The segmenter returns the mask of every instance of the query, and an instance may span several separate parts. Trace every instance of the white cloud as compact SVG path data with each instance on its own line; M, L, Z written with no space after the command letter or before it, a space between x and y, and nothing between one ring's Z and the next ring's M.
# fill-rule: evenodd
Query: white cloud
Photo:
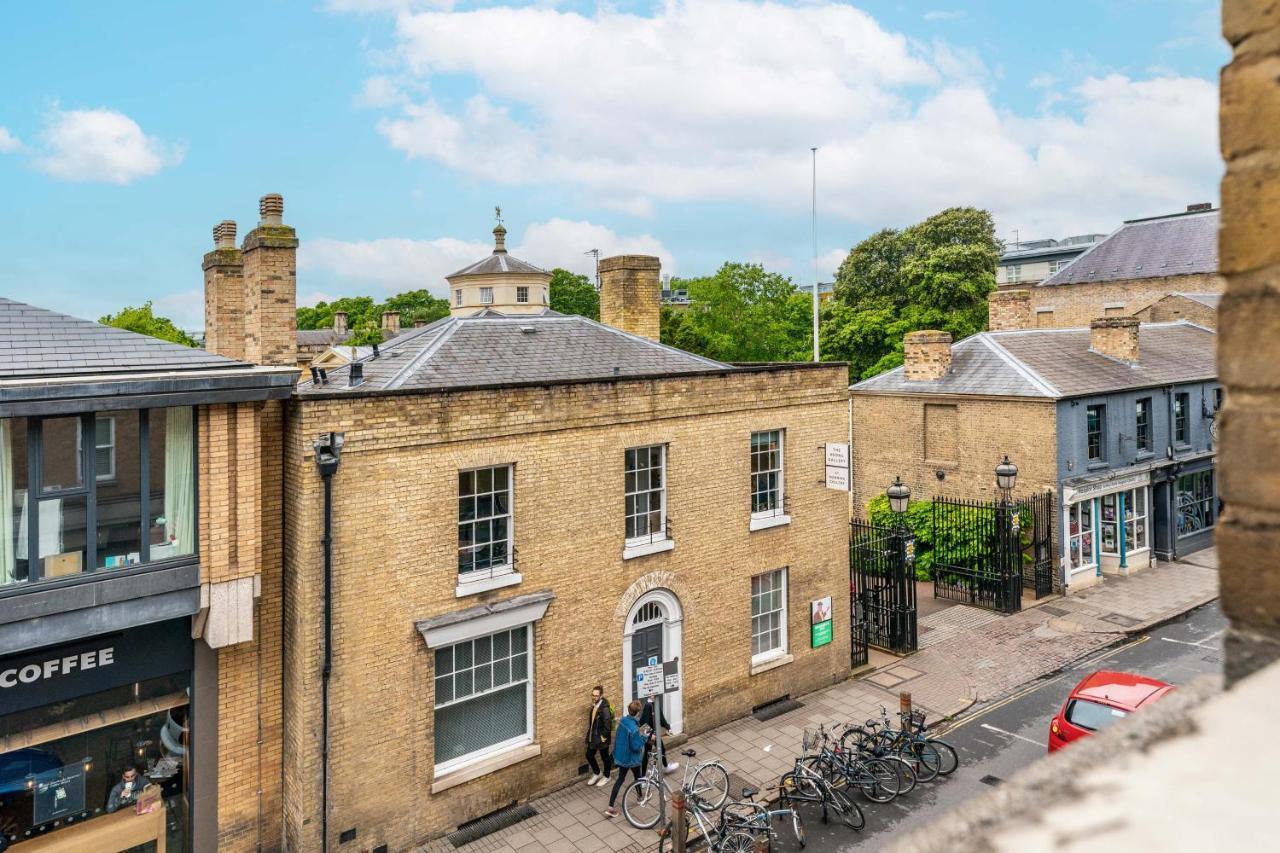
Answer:
M409 289L426 288L441 296L448 292L445 276L491 253L493 244L446 237L433 239L387 238L358 241L327 239L303 240L299 249L299 271L324 274L347 284L380 291L369 295L387 295ZM545 269L560 267L585 275L594 275L594 260L585 252L599 248L602 257L619 254L646 254L659 256L665 273L675 272L674 258L658 239L646 234L620 235L606 227L588 222L555 219L527 226L519 243L512 241L509 249L514 255ZM312 304L328 296L316 292L300 304Z
M180 328L189 331L204 329L204 295L202 289L193 289L176 293L161 295L153 299L153 310L155 314L169 318Z
M33 162L38 169L58 179L73 181L100 181L123 185L181 161L185 153L183 147L168 144L155 137L146 135L134 120L121 112L100 108L87 110L58 110L51 114L41 135L42 149Z
M747 262L758 264L771 272L786 273L792 266L792 258L767 249L760 249L747 252Z
M1220 169L1216 143L1216 94L1212 82L1170 75L1144 80L1075 72L1077 84L1045 97L1041 111L1019 114L996 107L986 87L987 74L978 55L937 42L925 44L886 30L862 10L822 0L793 5L737 0L668 1L648 16L621 13L603 5L593 15L536 7L400 13L396 18L398 73L427 87L437 77L469 79L469 97L454 103L443 88L389 110L377 125L389 144L409 157L434 160L472 178L499 183L569 185L603 206L651 216L656 201L731 201L802 211L808 204L810 146L819 145L819 188L825 214L870 226L903 224L955 203L990 207L1002 220L1054 231L1105 228L1140 211L1179 209L1187 199L1213 195Z
M935 10L924 13L923 18L926 21L943 21L959 19L965 17L965 12L960 10Z
M836 272L848 254L848 249L833 249L818 256L814 265L820 279L824 281L834 280Z
M11 133L7 128L0 126L0 154L16 152L22 148L20 140Z

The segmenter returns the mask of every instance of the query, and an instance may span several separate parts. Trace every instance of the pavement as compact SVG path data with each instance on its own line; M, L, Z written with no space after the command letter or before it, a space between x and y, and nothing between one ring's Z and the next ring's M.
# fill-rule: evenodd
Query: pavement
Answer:
M1161 563L1126 577L1112 577L1082 593L1043 599L1012 615L999 614L966 605L948 606L918 619L920 651L908 657L877 656L878 667L848 681L799 698L803 706L766 722L747 717L690 738L684 747L698 750L698 760L718 759L729 769L734 785L750 784L766 791L793 763L805 728L838 725L879 715L880 706L896 707L900 690L910 692L916 707L925 709L932 724L960 714L977 702L991 702L1036 679L1061 670L1084 657L1171 620L1217 598L1216 553L1211 549L1171 564ZM623 818L605 819L609 787L588 787L579 778L556 792L530 801L537 815L457 849L444 837L418 848L418 853L533 853L540 850L549 853L637 853L657 846L654 830L635 830Z

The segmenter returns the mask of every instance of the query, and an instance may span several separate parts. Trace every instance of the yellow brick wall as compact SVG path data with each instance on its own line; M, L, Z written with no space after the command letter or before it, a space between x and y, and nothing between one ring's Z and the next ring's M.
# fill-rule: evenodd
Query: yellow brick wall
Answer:
M1111 313L1131 314L1166 294L1173 292L1204 293L1221 293L1225 287L1222 276L1214 274L1196 274L1092 283L1031 287L1034 326L1056 328L1087 327L1092 320L1106 315L1105 306L1123 303L1123 307L1118 312L1113 309ZM1052 308L1052 316L1042 312L1045 308Z
M685 731L697 732L747 714L753 706L786 693L797 695L846 677L850 663L847 626L824 649L809 650L808 602L833 595L837 625L848 625L846 495L823 488L823 442L846 440L846 370L840 366L706 377L296 403L289 420L286 471L286 558L285 769L287 833L295 850L318 847L321 624L321 485L309 444L316 434L334 429L347 435L340 469L334 480L334 670L331 707L331 834L357 827L362 850L385 842L398 851L505 804L571 781L582 760L584 700L598 681L621 709L623 620L642 586L672 588L682 603ZM543 589L556 595L535 631L535 737L542 755L433 796L433 656L414 627L416 620ZM456 599L457 470L505 462L515 464L514 525L523 583L517 587ZM668 508L675 547L672 551L623 561L623 452L628 446L668 443ZM750 673L750 577L781 566L789 569L789 648L795 662L753 677ZM749 433L774 428L786 429L785 459L790 525L750 533Z
M1179 296L1169 296L1158 300L1135 313L1141 323L1158 322L1171 322L1184 319L1207 328L1217 328L1217 309L1197 301Z

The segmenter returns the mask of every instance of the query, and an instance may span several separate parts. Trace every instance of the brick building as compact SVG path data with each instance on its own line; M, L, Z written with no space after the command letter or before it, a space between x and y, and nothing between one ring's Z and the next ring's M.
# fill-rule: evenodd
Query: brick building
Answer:
M493 255L449 278L454 315L413 330L295 390L283 426L283 708L282 814L284 844L308 851L352 837L357 849L404 849L510 803L574 781L580 768L588 693L599 682L618 710L632 697L635 668L653 657L679 661L684 685L666 712L676 732L699 732L750 712L754 706L847 677L850 651L847 631L811 648L810 603L831 596L840 621L849 581L845 545L846 495L823 487L824 443L846 440L845 366L804 364L734 367L658 344L659 268L656 258L634 256L600 259L603 323L554 313L543 305L545 272L508 255L499 232ZM296 239L273 219L270 263L281 284L270 303L279 309L257 346L285 360L295 339L289 324ZM233 311L206 317L214 342L242 339Z
M1029 289L1033 300L1031 326L1042 328L1082 327L1097 317L1134 315L1138 310L1170 293L1221 294L1224 284L1218 272L1217 234L1218 211L1206 205L1189 205L1187 212L1130 221L1050 276Z
M1217 310L1221 297L1221 293L1181 293L1175 292L1163 296L1135 312L1135 316L1142 322L1171 322L1183 319L1207 328L1217 328Z
M1000 329L1003 321L1026 310L1027 294L1015 291L992 293L992 330L952 344L948 332L914 332L905 337L903 366L852 386L852 497L855 514L864 514L867 502L884 491L893 475L901 475L917 500L940 496L989 499L995 496L994 467L1006 455L1019 466L1018 493L1054 492L1057 519L1054 528L1059 570L1055 587L1080 589L1109 572L1122 573L1209 546L1219 510L1214 463L1214 420L1222 402L1214 364L1215 333L1185 321L1144 325L1129 317L1102 317L1083 329Z

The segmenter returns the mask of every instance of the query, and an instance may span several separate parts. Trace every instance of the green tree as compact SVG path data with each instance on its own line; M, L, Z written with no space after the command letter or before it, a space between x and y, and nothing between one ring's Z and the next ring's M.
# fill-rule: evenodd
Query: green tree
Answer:
M428 290L422 289L397 294L389 298L381 305L376 308L379 326L381 321L381 313L385 311L399 311L401 327L411 327L417 322L433 322L449 315L450 307L448 300L431 294Z
M154 314L151 300L138 307L125 307L115 314L101 317L99 323L146 335L190 347L198 347L198 342L177 326L168 318Z
M790 277L764 270L761 265L729 262L710 276L671 282L672 289L686 288L689 292L690 306L679 310L665 309L662 316L661 342L719 360L731 362L770 362L805 360L811 350L810 298L799 292Z
M549 300L551 309L560 313L583 316L598 321L600 316L599 295L592 282L587 276L575 274L561 268L554 268L551 274Z
M334 312L346 311L348 327L353 333L353 338L346 343L365 345L382 342L381 316L384 311L399 311L402 328L411 326L418 321L432 322L450 314L447 300L432 295L429 291L422 289L395 294L381 304L367 296L345 297L329 302L321 302L314 306L297 308L298 329L327 329L332 327Z

